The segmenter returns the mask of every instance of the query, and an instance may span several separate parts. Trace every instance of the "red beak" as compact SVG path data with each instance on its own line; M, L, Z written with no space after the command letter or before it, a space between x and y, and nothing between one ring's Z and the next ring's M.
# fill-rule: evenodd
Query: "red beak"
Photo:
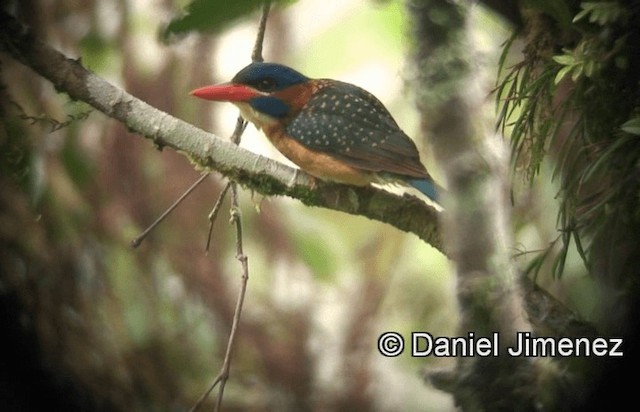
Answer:
M224 84L206 86L194 90L189 93L192 95L207 100L218 101L241 102L247 101L260 94L257 91L247 86L241 84L223 83Z

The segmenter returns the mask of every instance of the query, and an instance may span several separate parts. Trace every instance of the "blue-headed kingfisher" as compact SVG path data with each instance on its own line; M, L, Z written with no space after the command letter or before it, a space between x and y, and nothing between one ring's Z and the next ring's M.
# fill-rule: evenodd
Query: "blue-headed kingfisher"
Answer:
M373 95L360 87L344 82L327 79L311 79L289 67L273 63L254 62L237 73L230 82L196 89L190 94L207 100L231 102L239 108L243 118L255 124L281 153L309 174L320 179L361 186L375 183L404 182L416 188L433 200L437 202L437 187L421 161L416 145L399 127L384 105Z

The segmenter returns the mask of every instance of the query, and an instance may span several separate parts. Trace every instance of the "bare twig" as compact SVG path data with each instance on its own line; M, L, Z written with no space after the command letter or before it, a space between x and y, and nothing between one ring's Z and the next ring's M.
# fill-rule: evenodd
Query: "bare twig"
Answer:
M244 252L243 245L243 234L241 216L238 199L237 183L231 182L229 186L232 194L231 203L231 215L230 222L236 226L236 258L241 262L242 280L241 285L238 295L230 332L222 367L219 373L213 380L209 387L201 396L190 410L190 412L195 412L204 402L215 387L219 384L218 395L216 399L215 411L221 410L221 407L225 386L229 376L232 354L240 320L249 276L248 263L248 259Z
M241 285L238 295L225 355L221 370L205 393L201 397L190 411L196 411L205 400L216 385L220 384L215 406L215 411L221 410L223 396L225 387L229 377L232 354L240 320L249 277L248 264L248 259L243 249L242 221L238 198L238 186L235 181L231 181L225 187L209 216L210 221L209 236L207 243L207 252L210 244L212 226L216 218L221 204L229 188L232 194L231 205L231 223L235 225L236 231L236 258L240 261L242 270ZM265 1L255 44L252 53L252 61L263 61L262 48L270 6L270 1ZM236 126L230 140L238 146L248 123L239 115L236 122Z
M241 287L239 291L235 309L229 338L222 368L220 374L220 384L215 411L220 411L225 386L229 376L232 353L243 306L249 276L248 265L248 259L244 252L243 248L242 225L241 214L238 202L238 196L237 183L233 182L231 185L232 198L231 217L231 223L235 224L236 230L236 257L241 263L242 276Z
M137 248L153 229L161 223L199 184L200 184L208 177L209 173L208 172L201 175L180 197L168 208L146 229L142 233L132 240L130 242L130 247Z
M210 245L212 233L213 225L217 218L220 209L228 191L232 183L228 182L223 189L220 194L213 208L208 217L209 221L209 227L206 245L205 252L208 253L210 249Z
M264 61L262 54L264 39L269 12L271 4L271 0L266 0L263 5L262 16L259 25L255 43L253 49L251 58L253 62L260 62Z
M236 125L233 133L230 139L234 144L239 145L241 140L242 135L246 129L247 123L240 115L236 120Z
M200 397L189 411L189 412L193 412L197 411L204 401L206 400L210 393L220 381L221 380L222 372L220 372L214 379L207 390Z
M222 192L221 192L217 201L209 215L209 228L206 247L205 249L208 254L210 247L213 226L217 217L219 210L230 187L231 183L229 181L226 185ZM230 139L233 143L237 145L240 143L241 137L245 130L248 123L239 115L236 122L236 127Z
M46 114L34 115L29 115L20 104L12 100L8 102L19 111L18 117L23 120L28 121L30 125L41 123L49 124L51 133L66 127L77 121L87 119L94 109L85 110L77 114L67 114L67 120L63 121L60 121Z

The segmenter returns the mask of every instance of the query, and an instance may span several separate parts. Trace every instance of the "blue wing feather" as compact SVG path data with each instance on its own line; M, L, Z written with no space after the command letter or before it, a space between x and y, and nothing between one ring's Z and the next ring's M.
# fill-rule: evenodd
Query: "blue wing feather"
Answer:
M329 154L351 166L368 172L392 174L401 177L426 178L430 176L420 161L419 153L414 143L398 126L392 117L379 100L366 91L354 85L337 81L319 80L322 87L318 89L304 107L286 126L286 132L310 149Z
M434 201L437 202L439 201L439 192L434 182L430 179L416 179L407 181L409 184Z

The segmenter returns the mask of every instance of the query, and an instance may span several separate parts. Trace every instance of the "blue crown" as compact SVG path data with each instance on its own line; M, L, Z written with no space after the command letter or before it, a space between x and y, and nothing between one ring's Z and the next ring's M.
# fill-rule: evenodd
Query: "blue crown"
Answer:
M307 77L291 68L280 64L272 63L254 62L244 68L236 74L232 80L233 83L245 84L261 90L262 86L270 82L272 89L268 91L278 91L294 85L308 81Z

